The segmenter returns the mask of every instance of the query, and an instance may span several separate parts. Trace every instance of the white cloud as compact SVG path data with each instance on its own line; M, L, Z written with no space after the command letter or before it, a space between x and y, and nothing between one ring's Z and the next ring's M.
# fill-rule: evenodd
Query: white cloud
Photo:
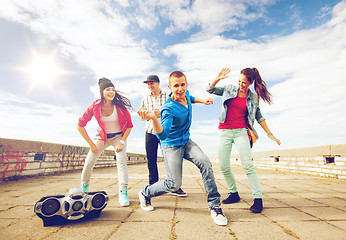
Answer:
M129 1L127 0L113 0L116 2L121 6L124 7L129 7L130 5Z
M288 36L266 35L254 42L247 40L237 40L217 35L226 31L247 35L243 27L248 23L262 18L266 20L266 7L273 5L275 0L254 0L240 1L217 0L211 1L203 0L189 1L165 0L129 1L125 0L105 1L90 0L86 1L50 0L4 0L0 9L0 17L24 25L32 31L45 36L58 43L59 52L74 60L77 64L90 69L97 77L104 76L113 79L118 89L131 99L137 98L146 90L144 85L139 85L148 74L156 73L160 76L162 83L166 81L168 66L160 59L153 58L151 53L160 50L147 50L148 46L155 47L160 43L136 39L141 31L153 30L159 26L166 34L189 33L189 40L180 44L168 46L163 52L167 57L176 57L175 68L183 70L188 77L190 91L196 96L209 96L205 91L206 84L215 78L222 67L230 67L232 71L229 78L222 81L220 85L231 82L236 84L240 70L245 67L257 67L265 81L271 86L270 90L276 99L274 105L261 104L262 113L266 116L269 127L284 143L281 148L339 143L346 141L345 111L346 103L344 99L346 68L346 48L344 39L346 39L346 2L342 1L332 9L325 8L320 15L332 10L333 18L327 23L314 29L298 31ZM80 145L84 142L74 128L78 118L74 109L38 103L1 91L1 137L22 138L25 131L25 139L56 142L60 139L66 139L67 143ZM216 153L217 125L218 115L214 115L215 121L205 122L194 121L191 131L192 137L211 153ZM264 150L276 147L257 125L261 139L255 145L254 150ZM136 136L137 127L130 136L129 150L143 151L143 138ZM92 86L95 97L99 97L98 86ZM96 124L90 122L90 131L96 131ZM136 28L134 22L138 22L140 29ZM208 107L221 109L216 105ZM160 41L166 39L159 36ZM21 113L19 119L16 113Z
M290 21L293 22L294 22L294 26L295 30L299 30L301 26L304 22L302 18L301 17L301 13L299 9L295 3L293 4L289 7L292 12L292 16L291 14Z
M165 34L170 35L183 32L189 32L195 28L199 29L193 38L207 38L210 36L230 30L235 30L241 25L243 26L250 21L265 17L265 8L276 2L272 0L259 0L261 1L249 0L246 1L242 0L231 1L225 0L197 0L193 1L185 0L140 0L134 3L139 5L136 12L137 17L136 18L141 28L151 30L160 24L160 18L161 18L169 22L168 26L165 29Z
M341 24L345 22L346 8L346 1L344 0L343 0L334 7L332 11L333 11L333 19L327 24L333 26L333 25L337 26L335 25Z
M49 104L35 102L19 96L6 92L0 90L0 113L1 111L0 120L1 124L0 127L1 137L5 138L29 140L41 141L65 144L82 145L84 140L80 137L76 127L79 117L76 113L76 109L71 107L61 107ZM96 132L95 124L91 123L88 127Z
M314 29L298 31L288 36L270 38L270 36L266 36L262 43L229 39L218 36L202 41L191 41L168 47L165 52L168 56L177 55L176 67L186 72L188 76L194 76L189 78L190 92L200 92L217 74L220 69L226 66L232 68L231 79L224 80L218 84L236 83L240 70L245 67L257 67L265 81L275 85L270 90L275 99L275 103L271 106L261 103L261 109L267 120L269 127L282 141L282 148L290 148L298 146L306 146L342 143L346 141L346 127L344 123L346 119L346 100L343 95L346 90L345 78L346 74L346 46L344 42L346 38L346 1L338 4L333 11L333 18L327 23ZM257 125L257 129L261 136L261 140L256 144L255 149L273 149L274 143L268 140L261 127ZM197 119L194 124L199 125ZM206 139L207 143L211 141Z
M130 76L142 76L150 69L157 64L157 60L151 57L151 54L145 49L144 42L136 42L129 32L129 22L116 5L106 1L100 1L92 0L86 1L80 0L76 1L60 0L62 1L49 0L45 1L33 0L24 1L16 0L4 1L0 10L0 16L12 21L25 25L34 32L46 35L50 39L58 43L60 52L74 60L79 64L90 69L97 76L107 76L111 78L120 78ZM118 1L119 6L128 6L128 1Z
M252 20L263 17L266 6L272 4L272 0L253 1L231 1L220 0L208 1L204 0L190 1L163 0L133 1L122 0L112 1L81 0L73 1L63 0L59 1L53 0L40 1L36 0L29 0L24 2L19 0L5 0L0 11L0 16L8 20L24 25L32 31L43 35L56 42L60 53L66 56L77 64L86 68L97 77L104 76L113 79L126 79L133 86L135 80L147 75L151 70L160 71L168 66L159 65L160 59L152 57L159 52L149 48L157 44L157 42L142 41L137 39L139 31L133 21L137 21L143 30L152 30L159 24L169 23L165 31L170 34L178 33L183 31L189 32L196 28L200 29L195 37L200 36L207 37L228 30ZM119 80L119 87L123 89L130 85ZM136 97L141 94L135 89L129 94Z

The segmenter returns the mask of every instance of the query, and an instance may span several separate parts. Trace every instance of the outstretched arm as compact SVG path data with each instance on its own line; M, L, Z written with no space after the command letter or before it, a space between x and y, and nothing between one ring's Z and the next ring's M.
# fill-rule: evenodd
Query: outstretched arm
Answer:
M259 123L260 125L267 134L269 138L273 140L274 141L276 141L279 146L281 143L281 141L274 136L270 131L269 128L266 123L264 119L263 121L262 121Z
M212 98L208 98L204 99L195 97L194 102L197 103L202 103L206 105L208 105L213 104L213 100Z

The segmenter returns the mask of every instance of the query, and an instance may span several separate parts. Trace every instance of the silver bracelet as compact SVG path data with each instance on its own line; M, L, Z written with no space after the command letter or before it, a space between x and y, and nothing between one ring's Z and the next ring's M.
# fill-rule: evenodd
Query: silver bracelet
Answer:
M124 145L125 143L125 141L121 140L120 139L120 143Z

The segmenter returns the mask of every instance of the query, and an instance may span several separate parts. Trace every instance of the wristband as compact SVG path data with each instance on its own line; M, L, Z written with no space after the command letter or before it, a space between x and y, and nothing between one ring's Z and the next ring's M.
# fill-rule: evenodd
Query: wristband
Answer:
M266 134L268 135L267 136L269 137L270 135L274 135L270 132Z
M121 140L120 139L120 143L124 145L125 143L125 141Z

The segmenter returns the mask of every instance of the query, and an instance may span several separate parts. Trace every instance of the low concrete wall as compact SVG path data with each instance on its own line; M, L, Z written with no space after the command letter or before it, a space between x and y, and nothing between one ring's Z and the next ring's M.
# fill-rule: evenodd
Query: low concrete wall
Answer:
M84 161L89 148L84 147L49 143L33 141L28 141L0 138L0 180L5 180L36 175L47 175L57 173L82 169L84 165ZM259 152L252 153L254 163L256 167L284 171L344 179L346 179L346 144L340 145L331 145L315 147ZM114 151L110 150L105 150L96 163L96 168L105 167L112 167L116 166L116 162L114 158ZM146 155L127 153L128 160L128 164L138 164L147 162ZM241 164L238 155L235 154L231 156L231 164ZM217 161L217 157L211 157L211 161ZM162 157L159 157L158 161L163 161Z
M47 143L43 142L8 139L0 138L0 181L35 175L46 175L63 172L76 170L80 170L83 168L85 158L90 148L85 147L66 145ZM94 168L107 167L112 167L116 166L116 163L114 151L110 150L106 150L101 155ZM128 165L132 164L147 163L146 155L127 153ZM162 161L163 159L159 157L158 161Z
M342 144L338 145L332 145L304 148L258 152L253 152L252 155L254 163L257 168L275 169L276 170L293 172L319 176L346 179L346 144ZM240 164L239 155L235 154L231 156L231 164Z

